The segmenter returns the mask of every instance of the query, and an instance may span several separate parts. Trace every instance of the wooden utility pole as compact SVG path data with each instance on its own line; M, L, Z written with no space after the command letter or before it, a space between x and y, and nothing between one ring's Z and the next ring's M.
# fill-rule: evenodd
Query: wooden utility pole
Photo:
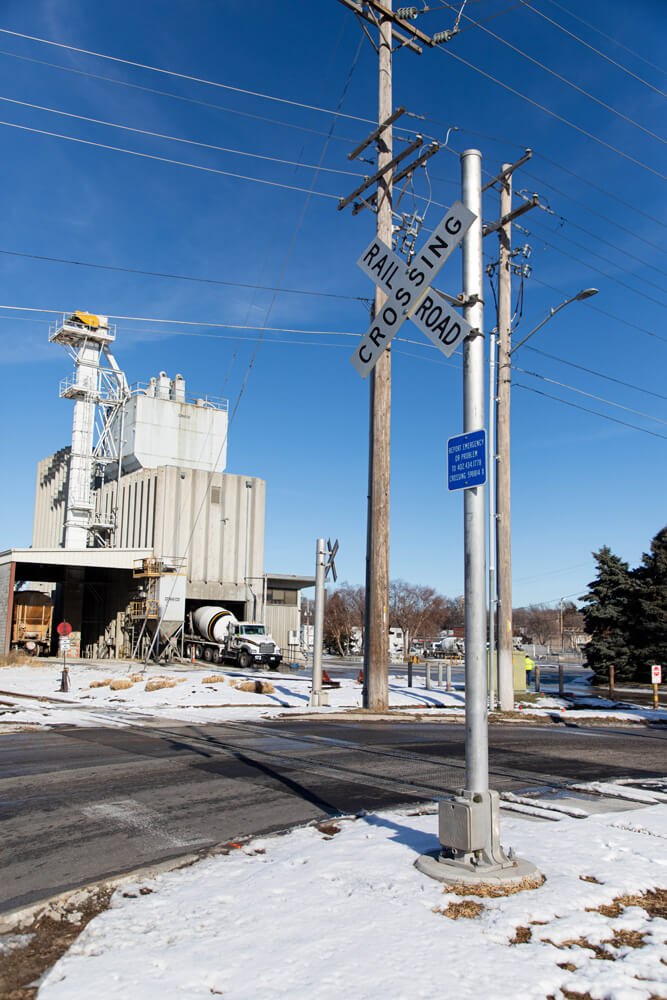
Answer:
M511 221L507 221L499 229L498 308L498 375L497 398L497 488L496 501L497 525L498 647L498 696L500 711L511 711L514 706L511 560L510 438L511 342ZM512 176L510 164L503 164L500 182L500 216L503 220L512 213Z
M369 467L366 569L366 593L363 706L376 711L386 711L388 706L389 586L390 429L391 403L391 353L389 347L381 355L370 376ZM393 22L391 16L381 15L379 19L379 77L378 124L384 123L392 114L392 34ZM377 181L377 236L391 247L392 241L392 173L391 169ZM380 133L378 141L378 171L392 159L392 128L391 124ZM374 305L375 316L379 313L386 299L385 293L376 287ZM391 12L392 0L383 5Z

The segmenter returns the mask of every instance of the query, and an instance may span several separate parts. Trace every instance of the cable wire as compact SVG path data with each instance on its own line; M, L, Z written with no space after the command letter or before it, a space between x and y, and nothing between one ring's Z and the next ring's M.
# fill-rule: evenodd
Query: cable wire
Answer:
M17 105L85 122L121 130L135 134L176 142L196 147L249 157L290 166L316 170L316 166L309 164L222 146L188 139L167 134L97 119L65 111L6 97L0 95L0 101ZM321 167L320 170L359 178L364 176L357 171L325 167Z
M658 177L667 180L667 175L648 165L600 138L524 94L472 63L455 54L450 48L438 50L481 75L516 96L607 149Z
M623 120L660 142L667 145L667 140L652 131L577 85L508 41L478 22L476 26L482 31L563 83ZM441 0L445 7L452 9L452 5L445 0ZM467 20L473 20L464 14L463 17ZM528 6L524 1L524 6Z
M321 136L326 136L327 132L294 123L268 117L186 96L141 85L128 81L93 73L72 67L61 65L0 49L0 55L97 80L155 95L167 97L183 102L248 118ZM360 140L337 135L331 138L352 144L357 145Z
M63 139L77 143L107 150L119 152L155 161L189 168L209 173L235 178L308 194L310 189L236 173L202 165L174 159L84 139L4 121L0 121L0 125L16 128L28 132ZM341 196L313 190L309 193L339 201Z
M376 121L358 116L316 106L293 100L259 92L158 67L58 42L0 27L0 33L32 41L62 49L157 73L178 79L226 90L245 95L288 105L306 110L318 112L368 124L377 125Z
M598 55L605 60L659 95L667 98L667 93L659 89L607 55L567 29L558 22L554 20L525 0L520 0L521 4L554 26L567 35Z
M625 411L644 418L667 426L667 421L657 417L653 416L616 402L611 401L603 397L588 392L551 378L539 373L524 369L512 363L511 368L521 373L541 380L587 397L596 401Z
M566 359L559 357L528 344L522 349L531 351L545 357L599 378L609 381L627 388L641 392L643 394L650 395L660 399L667 400L667 395L655 392L643 386L639 386L614 377L594 369L591 369Z
M553 396L539 389L521 383L513 382L513 386L527 390L542 396L587 413L596 415L613 422L650 435L667 440L667 436L659 433L611 416L564 399L560 397Z
M664 68L651 62L631 48L611 36L606 34L589 22L582 19L569 9L554 0L548 0L552 5L557 7L574 19L585 25L598 34L620 47L624 49L637 58L658 71L665 75L666 72Z

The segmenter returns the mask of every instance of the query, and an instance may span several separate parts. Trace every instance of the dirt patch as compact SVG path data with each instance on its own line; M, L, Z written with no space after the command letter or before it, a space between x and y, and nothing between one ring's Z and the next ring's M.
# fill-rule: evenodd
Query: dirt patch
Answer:
M35 1000L39 987L28 985L39 979L69 948L92 918L107 908L113 890L109 888L98 888L88 895L84 902L74 901L49 908L19 930L13 930L12 936L19 934L32 935L24 947L13 948L2 956L2 970L0 974L0 997L4 1000Z
M325 839L331 839L335 834L340 833L341 827L330 821L324 821L315 824L317 830L325 835Z
M272 682L258 679L256 680L249 680L240 682L234 685L235 689L244 692L262 694L270 694L274 693L275 689Z
M483 904L474 900L468 899L459 903L454 902L450 903L444 908L435 908L432 912L441 914L451 919L457 919L462 918L471 919L476 917L482 912L484 908Z
M111 681L109 685L110 689L114 691L121 690L130 689L133 685L133 681L129 678L119 678Z
M532 939L532 932L530 928L525 926L516 926L514 937L509 940L509 943L514 945L518 944L527 943Z
M218 674L214 674L206 677L202 678L201 683L204 684L208 684L225 683L227 679L225 675Z
M111 685L112 681L112 678L106 678L105 680L99 681L92 681L88 688L99 688Z
M487 898L500 898L540 887L546 880L543 875L539 874L522 879L520 883L512 885L506 885L487 883L474 886L458 885L446 885L443 891L447 893L452 893L459 896L469 896Z
M598 884L604 884L600 880L593 876L581 876L580 874L579 879L586 882Z

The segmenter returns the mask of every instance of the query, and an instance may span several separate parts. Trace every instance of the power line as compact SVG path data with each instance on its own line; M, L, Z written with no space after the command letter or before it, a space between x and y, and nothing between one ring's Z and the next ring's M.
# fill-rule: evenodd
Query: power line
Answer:
M553 396L541 390L515 381L512 385L530 391L547 398L587 413L596 415L613 422L647 434L667 440L667 435L641 427L611 416L564 399L560 397Z
M524 369L512 364L511 368L521 373L541 380L587 397L603 403L655 422L665 425L667 425L667 421L657 417L653 416L616 402L611 401L603 397L590 393L567 384L535 372Z
M628 327L643 333L662 342L667 343L667 338L660 335L655 332L623 318L616 314L611 313L593 304L587 300L584 307L593 310L608 318ZM531 280L553 291L566 298L569 297L569 293L537 277L532 273Z
M624 233L667 255L667 249L647 239L594 209L585 203L579 201L554 185L527 171L522 171L523 175L550 189L579 207L584 209L610 225L614 226ZM663 274L667 274L666 271L624 250L623 252L644 265ZM584 228L561 216L570 224L586 232ZM595 239L601 239L598 235Z
M33 41L70 51L103 59L120 64L161 74L190 82L197 83L291 106L300 108L305 110L318 112L368 124L378 124L372 120L297 101L246 89L146 64L50 40L3 28L0 28L0 33Z
M356 171L324 167L318 168L313 165L266 155L260 154L193 140L167 134L97 119L65 111L1 96L0 101L50 113L89 123L110 127L140 135L167 140L202 148L249 157L285 165L315 170L320 169L327 172L357 177L364 176Z
M178 94L141 85L131 82L93 73L72 67L65 66L4 50L0 50L1 55L77 75L105 82L151 94L166 97L183 102L244 117L298 130L316 135L326 136L327 132L294 123L268 117ZM359 140L352 138L336 135L334 139L356 145Z
M665 302L656 299L616 277L611 275L585 260L574 255L568 250L564 250L537 233L533 233L517 224L517 228L528 235L533 235L542 242L564 256L579 263L593 271L611 280L637 295L665 309ZM627 269L605 258L586 247L569 240L573 245L578 246L593 256L598 257L610 263L620 271L628 273ZM553 232L547 228L546 232Z
M622 205L643 216L649 221L667 229L667 224L662 222L660 218L654 216L621 198L617 195L594 183L587 178L579 174L549 158L544 154L537 151L533 151L535 156L556 167L571 176L586 184L593 189L603 194Z
M661 96L667 97L667 93L662 91L630 70L584 40L570 31L558 22L549 17L541 11L537 9L525 0L519 0L522 4L534 13L550 23L564 33L598 55L605 60Z
M550 359L582 371L586 373L620 385L660 399L667 400L667 396L650 390L645 387L636 385L619 379L594 369L589 368L546 352L531 345L525 345L524 350L528 350Z
M485 33L560 81L605 109L663 144L667 144L666 140L652 131L585 90L522 50L478 22L475 26ZM453 10L452 5L443 0L445 6ZM463 14L464 19L472 21L467 15ZM531 6L524 1L523 6Z
M584 129L552 110L536 101L495 77L478 66L457 55L449 48L443 49L439 47L439 51L476 72L500 86L504 89L595 142L654 175L667 180L667 174L662 173Z
M536 150L532 148L533 156L538 157L553 166L641 216L651 222L667 228L666 224L659 219L633 204L621 198L616 194L592 182L587 178L562 165ZM407 116L445 128L450 132L459 132L478 137L523 152L527 145L516 143L460 126L452 126L426 115L419 115L408 111ZM614 222L588 206L575 200L563 192L559 192L577 204L620 228L663 253L667 252L663 247L651 242ZM558 189L539 178L525 173L541 183L558 191ZM442 142L441 138L423 133L425 138ZM446 145L444 148L458 156L459 152Z
M569 245L574 246L588 253L593 257L611 265L616 269L646 283L661 292L666 291L663 287L637 274L620 264L579 243L568 236L566 238ZM664 308L665 302L655 299L638 289L614 278L620 284L644 298ZM539 229L550 233L555 236L559 235L557 231L534 221L533 225ZM534 233L535 237L545 242L550 246L562 253L561 249L545 241L538 233ZM593 270L607 277L612 276L588 264ZM579 258L571 257L575 260L580 260ZM595 234L589 234L596 238Z
M46 262L51 262L96 269L176 280L264 291L278 291L285 293L316 296L347 300L364 302L368 301L368 297L348 295L309 289L281 288L274 286L192 276L166 272L160 272L117 265L109 265L50 256L26 253L0 248L0 254Z
M159 162L186 167L205 172L249 181L303 193L309 193L309 189L297 186L240 174L215 168L137 151L53 132L4 121L0 121L0 125L15 128L32 133L63 139L77 143L107 150L119 152ZM313 190L311 193L328 199L339 200L341 196Z
M611 36L606 34L589 22L584 20L574 13L568 8L553 0L548 0L552 5L557 7L574 19L585 25L598 34L627 51L634 56L648 65L665 75L665 69L651 62L631 48Z

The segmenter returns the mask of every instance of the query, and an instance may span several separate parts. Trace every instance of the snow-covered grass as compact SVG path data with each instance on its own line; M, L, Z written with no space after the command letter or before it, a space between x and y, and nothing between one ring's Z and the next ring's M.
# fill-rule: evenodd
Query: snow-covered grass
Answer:
M121 725L149 716L166 716L183 721L211 722L308 711L312 679L307 673L236 671L210 665L194 668L184 666L138 670L136 664L113 662L91 664L72 661L68 664L71 688L68 692L59 692L62 664L31 661L26 664L12 665L0 668L0 690L12 704L0 706L0 724L29 725ZM427 710L430 716L456 716L464 711L466 695L460 686L448 693L433 682L430 689L425 689L421 678L417 685L409 689L405 675L389 674L389 700L391 709L406 712ZM601 715L600 707L572 710L566 700L545 696L537 699L533 696L529 704L519 701L516 716L546 717L556 715L564 719L584 719ZM323 714L361 708L363 687L355 679L341 678L340 687L327 689L329 706L313 710ZM667 720L667 710L636 707L629 710L604 710L605 717L617 721ZM248 680L262 683L248 685Z
M465 900L418 872L412 864L419 854L436 846L437 817L401 809L294 830L286 836L257 839L185 869L122 887L112 898L110 909L95 918L42 982L37 1000L78 1000L140 997L144 1000L196 1000L221 995L230 1000L334 1000L344 996L375 1000L440 1000L441 996L464 1000L540 1000L585 995L602 1000L645 1000L666 995L665 945L667 922L629 899L610 906L617 899L665 887L667 876L667 805L650 805L636 813L620 812L539 824L517 817L503 820L503 841L537 864L547 879L540 888L500 898L483 895Z

